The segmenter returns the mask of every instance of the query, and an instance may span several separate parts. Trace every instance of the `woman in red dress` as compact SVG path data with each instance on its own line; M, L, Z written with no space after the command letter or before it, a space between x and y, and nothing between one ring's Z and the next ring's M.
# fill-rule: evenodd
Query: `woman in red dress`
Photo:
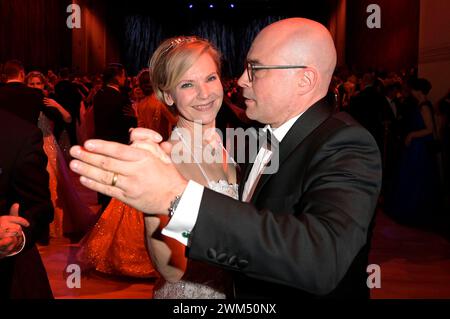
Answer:
M106 274L144 278L158 277L158 273L154 268L147 251L145 239L144 217L142 213L118 200L113 198L92 230L83 238L78 255L79 261L83 264L85 269L94 269L99 272ZM158 101L153 95L148 70L143 70L138 76L138 83L145 97L135 104L135 108L137 112L139 126L157 131L167 138L176 122L176 117L169 112L165 105Z

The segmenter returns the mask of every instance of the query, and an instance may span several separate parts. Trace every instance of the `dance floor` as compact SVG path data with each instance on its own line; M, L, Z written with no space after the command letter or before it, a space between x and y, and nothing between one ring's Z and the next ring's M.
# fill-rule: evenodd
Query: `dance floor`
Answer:
M395 299L415 298L450 299L450 242L441 236L434 233L398 225L380 211L377 216L377 222L375 228L370 263L379 265L381 272L381 288L375 288L371 290L372 299L397 298ZM107 276L97 275L81 276L80 288L67 288L67 276L71 274L66 271L67 266L74 263L74 256L77 246L64 239L52 239L51 244L39 248L48 272L55 298L122 299L146 299L152 296L153 281L124 278L112 278Z

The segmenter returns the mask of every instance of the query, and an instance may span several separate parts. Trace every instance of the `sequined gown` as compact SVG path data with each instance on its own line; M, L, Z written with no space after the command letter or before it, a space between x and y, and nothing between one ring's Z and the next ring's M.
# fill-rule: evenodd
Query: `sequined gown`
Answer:
M161 278L154 291L154 299L225 299L227 293L230 289L231 283L231 278L229 273L224 270L209 265L205 263L198 262L193 260L188 260L185 274L181 280L173 283L165 281ZM229 196L238 199L238 184L229 184L226 180L221 180L217 182L213 181L208 181L209 188L215 191ZM178 245L180 250L184 250L184 246ZM172 250L177 246L171 245Z
M48 159L47 170L49 174L49 184L52 202L54 206L54 220L50 225L50 237L61 237L65 234L84 234L91 228L96 218L95 214L83 201L80 197L75 187L75 179L68 167L62 151L53 134L54 123L47 117L42 112L38 121L38 125L43 133L43 147Z
M174 282L167 282L161 277L154 290L154 299L225 299L230 290L231 284L231 278L229 272L219 268L204 263L186 259L180 263L177 262L175 268L184 269L184 274L180 281ZM226 180L222 179L215 181L210 178L205 170L190 149L188 144L184 139L182 134L175 128L172 134L177 134L190 154L192 159L197 166L207 184L210 189L236 199L238 199L238 184L234 183L230 183ZM173 255L181 256L181 261L184 255L185 247L179 243L166 237L165 241L168 245ZM220 140L219 144L222 149L222 153L227 157L227 162L236 164L223 146ZM162 219L160 229L164 227L167 223L167 219Z
M143 217L142 213L118 200L113 198L94 227L83 239L80 243L80 249L78 253L78 259L85 270L94 269L105 274L143 278L158 277L157 273L154 269L145 246L145 233Z
M85 270L94 269L99 272L107 274L140 278L146 278L159 277L149 257L145 243L145 235L144 218L142 213L118 200L113 198L92 230L82 239L77 257ZM166 137L171 130L175 120L166 110L160 111L161 106L153 99L147 98L137 104L139 126L155 130Z

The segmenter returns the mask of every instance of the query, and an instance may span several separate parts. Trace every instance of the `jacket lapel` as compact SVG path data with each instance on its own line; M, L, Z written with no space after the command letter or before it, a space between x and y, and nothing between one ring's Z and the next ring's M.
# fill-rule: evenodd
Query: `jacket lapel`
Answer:
M249 158L249 162L245 165L240 179L239 186L240 184L239 191L239 199L242 199L242 196L245 184L252 168L258 152L254 154L250 153L249 156L253 155L252 158ZM251 133L250 138L255 139L258 143L258 129L251 129L250 131ZM258 147L258 151L261 146L260 144Z
M332 106L327 102L325 97L317 102L308 109L294 124L283 139L281 143L278 144L278 148L275 151L272 156L279 156L279 168L288 157L303 141L307 136L324 122L328 118L332 115ZM262 174L254 192L251 201L255 202L261 190L273 174ZM247 178L249 173L248 172L245 178Z

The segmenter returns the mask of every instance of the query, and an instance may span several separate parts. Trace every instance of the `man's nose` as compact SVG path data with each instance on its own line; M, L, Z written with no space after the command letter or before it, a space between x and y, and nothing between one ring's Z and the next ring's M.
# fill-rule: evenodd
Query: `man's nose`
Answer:
M237 83L240 87L249 87L251 84L250 80L249 82L248 74L246 69L245 68L242 74L238 80Z

